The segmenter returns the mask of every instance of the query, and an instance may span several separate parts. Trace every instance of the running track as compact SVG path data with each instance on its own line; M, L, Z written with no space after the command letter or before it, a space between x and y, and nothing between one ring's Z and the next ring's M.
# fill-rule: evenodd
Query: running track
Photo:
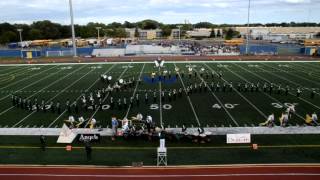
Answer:
M251 179L258 180L320 180L320 165L235 165L233 166L198 166L176 167L158 168L154 167L134 168L118 168L81 166L77 167L63 166L49 166L45 167L39 166L0 166L0 179L7 180L17 179L22 180L30 179L35 180L51 180L55 179L64 180L81 180L88 179L92 180L101 179L114 179L118 180L131 179L145 180L146 179L180 179L205 180L209 179L220 180L236 180L234 179L245 180Z

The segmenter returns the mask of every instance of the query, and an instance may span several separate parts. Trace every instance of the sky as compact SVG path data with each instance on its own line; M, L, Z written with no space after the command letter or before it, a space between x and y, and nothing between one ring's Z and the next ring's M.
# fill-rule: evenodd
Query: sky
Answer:
M130 21L135 22L147 19L153 19L161 22L170 24L179 23L184 23L186 19L190 23L204 22L207 21L216 24L245 24L247 21L247 16L248 0L73 0L75 24L86 24L89 22L98 22L105 23ZM63 24L70 24L68 0L0 0L0 23L6 22L13 23L25 23L29 24L34 21L47 20ZM320 0L251 0L251 22L257 23L286 22L320 22Z

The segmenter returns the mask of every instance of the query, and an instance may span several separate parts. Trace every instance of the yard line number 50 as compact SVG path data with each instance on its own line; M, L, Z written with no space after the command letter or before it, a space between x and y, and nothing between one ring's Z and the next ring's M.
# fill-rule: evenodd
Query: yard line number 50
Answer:
M168 104L164 104L163 106L162 104L162 108L166 110L171 110L172 109L172 105ZM158 110L159 109L159 105L157 104L151 104L150 107L151 110Z

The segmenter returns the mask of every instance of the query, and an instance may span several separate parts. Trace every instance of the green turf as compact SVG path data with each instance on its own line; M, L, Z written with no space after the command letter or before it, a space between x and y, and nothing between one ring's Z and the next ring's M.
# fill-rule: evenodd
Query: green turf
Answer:
M131 108L99 111L94 115L102 127L110 126L111 117L123 118L128 112L128 118L140 112L145 116L150 114L158 126L162 125L173 127L180 127L184 124L190 127L207 126L213 127L230 126L256 126L265 120L270 113L274 113L278 118L285 108L275 108L271 103L297 103L296 109L298 114L289 123L293 125L303 125L306 113L320 112L319 92L320 78L319 63L294 63L290 62L284 63L260 63L256 62L238 63L212 62L214 63L192 63L195 71L199 72L201 68L205 68L205 73L218 72L223 72L223 80L216 77L207 79L203 76L205 83L219 82L221 86L225 82L232 82L235 89L238 83L251 82L255 83L260 82L260 87L265 82L281 83L283 88L288 84L291 88L289 96L259 92L209 92L193 93L190 97L190 102L185 94L175 101L169 102L167 96L161 104L162 109L150 109L153 99L153 91L157 92L157 106L159 106L160 83L151 84L144 81L138 85L136 93L140 94L140 107L135 105ZM68 116L67 112L61 115L57 113L32 112L12 107L10 93L32 99L37 98L40 103L42 98L46 101L51 100L55 102L59 101L64 105L67 99L74 102L84 91L95 92L105 86L99 79L100 74L106 73L113 76L113 82L120 78L127 79L134 77L136 79L150 77L151 72L158 72L152 63L142 64L128 64L114 64L51 65L13 66L0 67L0 125L11 127L41 127L60 127ZM172 72L172 76L175 77L175 65L186 75L182 79L178 78L174 83L161 83L161 91L167 91L175 89L184 88L183 85L188 86L195 83L199 84L201 80L200 76L188 78L188 63L167 63L164 69ZM130 97L134 94L135 86L119 93L113 93L106 98L105 104L109 104L111 95L116 103L119 98L126 97L128 104ZM86 112L82 110L79 114L72 113L75 117L83 116L88 119L95 113L91 111ZM230 106L237 104L235 108L215 109L211 107L216 104ZM304 88L300 99L295 96L297 87ZM311 88L316 88L317 95L314 99L310 99ZM145 92L148 92L149 102L144 104ZM171 109L163 108L162 106L171 107ZM278 88L275 84L274 90Z
M199 165L214 164L237 164L260 163L320 163L319 144L319 135L254 135L252 138L253 143L257 143L260 148L256 151L252 150L250 145L225 145L225 136L217 136L211 137L211 142L206 144L193 143L187 139L183 139L179 141L171 140L167 140L168 154L168 161L169 165L191 165L195 164ZM90 164L116 166L132 165L132 162L142 162L146 165L156 165L156 148L158 145L158 140L148 141L144 139L136 139L126 140L119 138L115 141L111 141L110 138L103 137L100 143L96 143L92 144L93 150L93 156L91 161L87 161L85 151L83 148L83 144L75 142L72 144L75 148L70 152L66 151L64 145L59 145L55 143L58 137L47 137L47 148L45 152L40 149L39 137L17 136L0 136L0 156L1 154L0 164L38 164L51 165L60 164L86 165Z

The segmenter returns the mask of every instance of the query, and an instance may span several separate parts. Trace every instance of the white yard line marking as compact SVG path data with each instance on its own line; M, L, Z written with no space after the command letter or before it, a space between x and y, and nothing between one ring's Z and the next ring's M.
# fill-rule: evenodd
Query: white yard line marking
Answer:
M233 87L234 91L240 96L248 103L261 115L266 119L267 118L266 114L265 114L258 108L249 100L244 96L243 97L242 93L240 93L237 89ZM211 67L206 64L205 64L210 70L216 73ZM230 83L223 78L222 79L223 81L229 84ZM228 69L227 67L226 69Z
M142 75L146 64L144 63L139 75L138 79L142 79L141 78ZM136 83L136 86L133 92L132 98L133 97L135 97L137 89L138 89L139 83ZM125 118L127 118L131 109L131 104L129 104L129 106L125 116Z
M181 83L183 85L184 91L187 97L189 103L194 115L197 122L199 126L200 127L201 127L201 123L200 122L197 114L195 110L192 102L189 96L188 95L185 85L183 81L179 72L178 71L178 75ZM176 64L174 63L175 68L177 68Z
M84 68L86 66L82 66L84 67L79 68L72 72L68 74L70 75L65 76L62 78L60 78L53 82L41 89L42 90L37 91L30 96L26 98L27 100L43 91L44 90L55 84L60 81L68 77L73 74L73 72L76 72ZM1 112L0 115L1 116L15 107L16 106L11 106L11 107ZM59 73L59 72L63 70L60 70L56 72L56 73L49 76L46 76L47 78L54 75Z
M198 72L197 71L197 75L200 80L204 83L205 83L212 95L218 102L220 105L228 115L234 123L235 125L239 127L240 126L233 116L231 114L225 107L225 106L221 101L215 94L210 87L206 81L200 76Z
M21 68L17 66L11 66L13 67L5 68L7 67L2 67L1 71L0 69L0 73L6 72L4 73L5 74L9 73L13 70L11 69L16 69L12 71L20 70L29 68L28 67L24 68L25 67ZM9 71L7 72L5 71Z
M128 63L135 64L145 64L143 63L150 64L154 64L153 60L149 60L151 61L143 62L99 62L91 63L93 62L83 63L55 63L33 64L0 64L0 68L2 66L39 66L65 65L75 65L88 64L95 65L112 64L110 65L117 64L130 64ZM198 61L194 60L196 61L169 61L165 62L168 64L172 64L177 63L175 64L193 63L197 64L202 63L213 63L211 64L220 63L249 63L247 62L253 63L257 63L261 62L266 63L306 63L306 61L293 61L289 60L285 61L244 61L212 61L208 60L202 61ZM307 63L316 63L316 64L320 63L320 61L311 61Z
M48 128L49 128L57 122L66 112L66 110L65 110L49 125ZM97 80L93 82L85 91L87 91L91 89L100 79L100 77L96 79ZM103 74L107 74L108 73L114 68L115 64L114 64ZM81 93L76 100L77 102L81 97L82 93Z
M266 66L273 69L276 69L289 75L291 75L304 80L307 81L317 84L320 84L320 83L316 82L313 81L305 78L301 76L296 75L285 71L271 66L265 65ZM290 80L289 79L282 76L281 77L287 81L292 83L293 84L303 87L305 87L300 84ZM316 94L320 94L318 93L316 92ZM276 75L279 77L281 76Z
M163 119L162 104L162 83L160 79L159 84L159 107L160 105L159 109L160 123L162 129L163 127ZM161 74L160 71L161 71L159 66L159 73L157 74Z
M18 83L22 81L27 80L33 77L48 71L56 67L57 67L59 66L55 66L51 68L50 68L35 74L31 76L27 77L15 82L8 85L0 88L1 91L3 89L9 87ZM24 87L23 89L22 89L15 91L15 92L25 89Z
M5 71L8 70L9 72L4 73L2 75L2 72L0 72L2 76L3 75L12 75L22 73L24 74L29 72L28 71L24 72L26 69L27 71L29 67L22 67L24 68L20 68L10 71L7 69L2 70L0 71Z
M293 64L293 67L289 67L289 68L299 72L305 73L306 75L310 75L310 73L313 73L312 76L319 78L320 78L320 74L318 75L314 73L320 73L319 72L318 70L314 70L314 69L306 65L301 66L297 64ZM312 72L308 72L302 69L306 69L310 71ZM296 68L300 68L302 70L296 70ZM314 80L313 82L315 82Z
M285 107L284 104L277 99L271 96L267 93L264 92L262 93L271 99L281 104ZM231 71L229 71L233 73L241 79L249 83L249 81L242 76L238 74ZM244 70L254 75L256 74L252 72L240 66L241 65L233 64ZM306 119L304 118L300 115L297 113L296 114L297 116L304 121ZM265 79L259 78L267 82L271 83L271 82Z
M50 102L52 100L62 93L67 89L71 87L75 84L81 80L89 74L91 74L89 73L95 70L93 69L91 69L91 70L81 77L65 88L59 93L57 94L53 97L46 101L46 103ZM28 118L35 113L37 112L35 111L34 111L28 115L24 118L19 121L19 122L12 126L13 128L20 124L20 123L24 121Z
M127 71L129 69L130 63L123 71L117 79L116 81L119 81ZM97 108L93 114L91 116L89 120L93 118L99 110L99 108ZM110 92L109 92L102 101L104 103L109 96L110 94ZM89 124L89 121L88 121L85 126L86 128Z
M308 101L301 97L297 98L309 104L318 109L320 109L320 107ZM270 73L270 72L265 70L261 68L258 69L260 69L267 73L279 78L285 80L285 79L279 76L272 74L274 73ZM294 94L290 93L288 94L290 94L294 96L296 96Z

